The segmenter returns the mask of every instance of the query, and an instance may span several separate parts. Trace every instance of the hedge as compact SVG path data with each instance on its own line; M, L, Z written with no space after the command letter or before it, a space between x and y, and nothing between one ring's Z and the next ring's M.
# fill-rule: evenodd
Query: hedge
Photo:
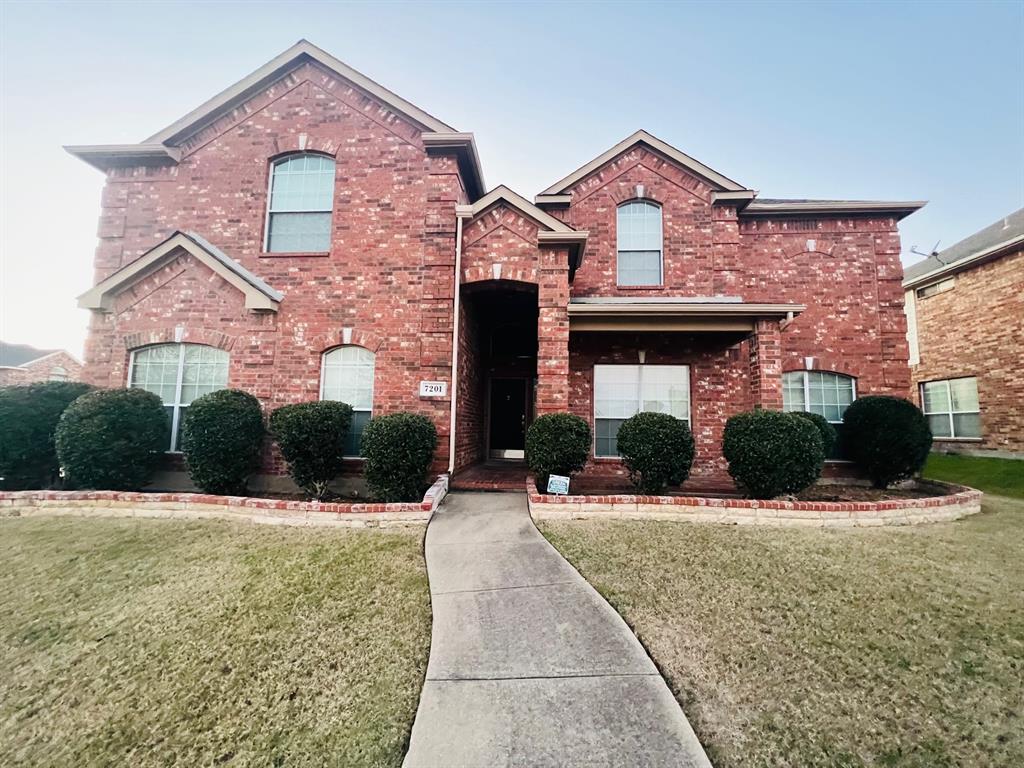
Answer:
M352 409L348 404L334 401L316 401L283 406L273 411L269 419L270 432L288 466L289 473L297 485L305 492L317 500L322 500L327 492L329 484L342 470L345 440L352 418Z
M854 401L844 414L844 447L849 458L857 464L877 488L884 488L894 482L911 477L923 467L931 448L933 438L926 418L918 407L906 399L888 396L867 396Z
M693 462L695 449L693 437L686 422L668 414L651 412L641 412L626 420L620 427L617 434L617 447L629 472L630 479L637 490L645 494L659 494L668 486L679 486L687 479Z
M182 448L189 474L194 484L204 492L212 494L245 495L248 477L258 467L264 432L263 417L259 402L253 395L237 389L223 389L202 396L193 401L186 410L182 430Z
M753 498L768 499L785 494L795 494L814 483L822 471L825 456L820 432L811 421L793 414L766 410L756 410L735 415L726 422L723 443L723 453L729 465L728 471L740 488Z
M361 454L364 459L364 475L370 492L376 499L386 502L420 502L428 484L427 477L437 446L437 433L432 421L425 416L406 412L399 412L370 419L364 429L361 441Z
M824 455L826 459L832 456L832 453L836 446L838 439L838 434L834 426L829 422L820 414L804 411L793 411L793 415L810 421L818 430L822 439Z
M546 489L548 478L551 474L570 476L584 467L589 456L592 439L591 428L584 418L568 413L553 413L538 417L527 430L525 444L527 464L542 492Z

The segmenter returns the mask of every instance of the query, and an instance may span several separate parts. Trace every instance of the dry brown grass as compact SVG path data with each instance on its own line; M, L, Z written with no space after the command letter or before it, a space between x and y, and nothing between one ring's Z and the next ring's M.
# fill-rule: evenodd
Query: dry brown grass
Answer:
M893 766L923 768L1024 765L1024 502L994 498L986 500L983 514L954 523L918 527L840 531L751 528L660 522L573 521L542 524L542 531L621 612L664 671L717 768L777 766Z
M430 608L419 529L389 532L279 528L220 522L48 519L0 520L0 766L399 766L417 703L429 648Z

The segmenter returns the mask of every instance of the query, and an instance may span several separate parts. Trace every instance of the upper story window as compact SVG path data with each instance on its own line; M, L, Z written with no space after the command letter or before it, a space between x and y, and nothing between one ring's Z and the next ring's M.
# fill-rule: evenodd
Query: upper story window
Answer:
M617 210L617 282L619 286L659 286L663 283L662 234L662 211L659 205L644 200L634 200L621 205Z
M940 281L917 289L916 294L918 298L927 298L934 295L948 291L953 289L955 285L955 278L951 277Z
M271 169L267 230L266 251L275 253L326 252L330 250L335 170L335 163L332 158L313 154L288 155L274 162Z
M375 362L374 353L360 346L343 346L331 350L323 355L322 366L321 400L341 401L351 406L353 410L352 422L346 440L344 455L350 457L359 457L361 435L372 414Z
M783 410L788 411L804 411L819 414L835 426L837 433L841 433L844 413L856 397L856 386L854 378L840 374L818 371L796 371L783 374ZM828 459L842 459L842 441L840 438Z
M132 352L130 364L129 387L144 389L158 395L162 400L171 425L171 436L168 451L180 451L180 434L185 412L192 401L200 396L227 387L229 354L225 351L209 346L193 344L164 344L139 349Z
M640 412L657 412L671 415L690 423L690 409L689 367L684 365L594 365L594 405L595 457L618 457L617 440L618 430L627 419Z
M921 401L933 435L937 438L981 438L980 411L976 377L964 377L955 379L926 382L921 385Z

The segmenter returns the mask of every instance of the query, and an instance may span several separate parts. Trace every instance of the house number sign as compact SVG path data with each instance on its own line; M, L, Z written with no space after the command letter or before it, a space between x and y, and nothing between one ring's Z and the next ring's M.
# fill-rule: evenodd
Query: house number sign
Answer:
M419 384L419 395L421 398L430 397L442 397L447 395L447 382L441 381L421 381Z

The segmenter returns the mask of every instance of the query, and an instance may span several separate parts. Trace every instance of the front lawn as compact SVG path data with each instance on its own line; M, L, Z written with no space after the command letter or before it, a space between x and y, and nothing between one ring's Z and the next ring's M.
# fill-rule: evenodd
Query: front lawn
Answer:
M922 474L926 478L939 480L966 485L989 493L1024 499L1024 461L1018 460L931 453Z
M8 766L400 766L416 707L430 645L430 606L421 546L422 529L375 531L287 528L220 522L52 518L0 521L0 765Z
M626 521L562 521L541 523L542 531L624 616L661 667L717 768L896 766L903 768L1024 765L1024 573L1024 502L993 498L984 502L984 513L958 522L913 527L833 531Z

